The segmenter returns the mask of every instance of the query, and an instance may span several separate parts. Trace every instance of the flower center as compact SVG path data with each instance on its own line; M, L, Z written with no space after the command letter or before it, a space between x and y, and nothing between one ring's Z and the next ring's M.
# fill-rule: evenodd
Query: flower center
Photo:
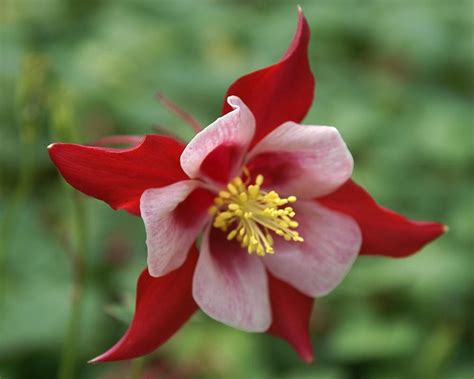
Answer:
M250 184L250 177L247 169L243 170L247 178L245 182L238 176L227 185L227 190L220 191L209 211L214 217L213 226L227 233L227 239L231 240L235 238L241 243L242 248L246 248L249 254L255 252L261 256L274 253L273 246L273 239L270 233L271 231L289 241L303 242L303 239L295 229L299 223L292 219L295 215L293 208L285 205L296 201L296 196L291 196L284 198L280 198L279 194L274 191L267 192L260 190L264 179L262 175L257 176L254 184Z

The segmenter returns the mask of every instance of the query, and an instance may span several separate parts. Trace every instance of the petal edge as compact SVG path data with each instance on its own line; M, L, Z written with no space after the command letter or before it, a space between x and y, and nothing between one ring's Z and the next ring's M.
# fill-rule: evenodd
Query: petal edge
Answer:
M303 294L292 287L288 284L276 278L269 274L269 282L270 296L272 308L273 320L272 324L267 333L285 340L294 348L303 361L309 364L314 360L313 350L309 333L309 325L314 299Z
M150 353L167 341L193 314L198 308L191 295L192 277L197 260L197 249L193 246L189 252L187 260L181 267L165 276L158 278L151 277L146 268L140 275L137 286L137 294L135 314L129 328L121 339L112 347L104 353L88 362L95 363L131 359Z
M436 222L420 221L413 221L389 209L379 206L366 190L352 180L348 180L342 187L331 194L316 200L329 208L348 214L354 218L361 228L363 240L360 255L381 255L393 257L404 257L413 254L430 242L445 233L448 228L444 225Z
M239 96L246 104L255 116L257 128L251 147L259 141L274 128L286 121L302 122L313 102L315 81L309 65L308 54L308 46L310 35L309 27L301 9L298 7L298 25L292 41L286 52L278 62L272 65L245 75L235 81L228 89L225 96L234 95ZM224 101L222 114L230 113L231 109Z
M182 153L180 160L182 169L192 178L210 179L215 182L225 184L238 173L244 156L254 135L255 129L255 121L254 117L244 102L236 96L229 96L228 103L234 110L219 118L200 132L191 140Z
M141 194L147 189L161 187L187 178L179 165L179 157L185 146L169 136L147 135L139 145L123 149L108 148L75 144L57 143L48 146L48 152L51 159L67 182L72 186L85 194L106 202L114 209L123 209L135 215L140 216L139 202Z

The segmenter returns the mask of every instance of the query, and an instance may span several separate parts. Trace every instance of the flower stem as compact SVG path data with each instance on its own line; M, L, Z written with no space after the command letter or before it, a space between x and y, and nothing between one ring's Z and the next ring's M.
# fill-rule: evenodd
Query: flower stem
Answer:
M64 183L65 192L72 203L71 212L64 215L67 222L72 217L71 245L65 247L70 253L73 277L70 310L69 318L57 376L58 379L68 379L76 377L75 372L76 360L80 336L84 295L87 278L87 224L85 207L80 194ZM51 115L51 136L53 140L66 141L77 141L74 125L74 118L72 100L69 92L64 88L58 87L50 99Z
M80 335L84 289L86 281L86 259L85 261L87 236L86 225L86 221L84 205L80 196L78 193L73 193L72 199L73 205L72 209L73 215L75 247L72 255L73 277L73 286L71 298L70 313L58 374L58 379L68 379L73 378Z
M17 185L14 192L12 201L7 205L0 224L0 304L4 301L6 296L8 283L8 272L7 268L8 260L8 254L10 241L17 218L18 211L26 200L31 191L33 182L34 166L34 157L32 153L33 147L29 144L23 144L24 155L22 154L20 171Z
M7 268L11 237L15 229L16 223L20 209L27 199L33 189L36 160L35 147L38 137L38 130L41 126L46 109L46 105L44 100L47 87L48 62L44 57L36 54L23 56L20 79L17 84L15 96L15 106L17 117L17 122L20 144L19 155L20 161L16 186L10 201L5 201L5 206L0 223L0 304L4 301L7 293L8 279L8 272ZM6 179L4 184L3 179L0 188L6 188Z

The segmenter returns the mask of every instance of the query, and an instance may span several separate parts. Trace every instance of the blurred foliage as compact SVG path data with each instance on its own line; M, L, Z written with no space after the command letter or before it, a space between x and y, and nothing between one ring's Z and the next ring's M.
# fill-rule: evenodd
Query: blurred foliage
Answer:
M306 123L334 125L340 129L356 160L355 176L382 203L413 218L440 220L450 226L450 233L415 256L401 260L362 256L341 286L330 295L317 301L311 326L317 361L312 367L302 364L287 344L270 336L241 333L198 314L174 338L145 362L144 378L224 378L229 379L472 378L474 374L473 348L473 261L474 230L473 163L474 2L461 0L335 1L301 1L312 30L311 61L317 80L317 96ZM89 0L1 0L0 194L0 378L5 379L55 378L66 332L73 276L69 251L74 242L73 200L47 156L46 146L56 138L84 143L109 134L141 134L153 132L157 126L189 140L193 132L153 100L157 88L206 124L217 117L227 86L240 75L274 62L284 51L294 30L296 15L295 1ZM130 363L87 365L86 361L109 347L124 331L137 276L145 262L145 235L140 219L114 211L99 201L84 198L87 224L87 281L77 367L77 378L126 378ZM73 130L62 130L62 125L74 125Z

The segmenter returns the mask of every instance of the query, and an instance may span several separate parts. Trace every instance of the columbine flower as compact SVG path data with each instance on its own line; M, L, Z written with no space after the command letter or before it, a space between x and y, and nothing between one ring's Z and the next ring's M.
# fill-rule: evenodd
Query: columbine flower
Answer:
M116 149L60 143L49 146L50 156L65 179L78 190L104 201L115 209L124 209L143 218L147 234L148 266L139 277L135 316L126 334L116 345L93 361L107 361L133 358L153 351L177 331L199 307L212 318L245 331L266 332L286 339L307 362L312 360L312 350L308 332L308 325L313 298L327 294L340 283L358 254L374 254L402 257L413 253L444 232L439 223L411 221L378 205L367 192L351 180L353 160L338 131L332 127L299 125L313 100L314 82L307 59L309 28L300 10L297 31L289 49L278 63L240 78L228 89L222 116L194 137L187 147L169 136L149 135L131 149ZM203 236L198 254L195 242L203 230Z

